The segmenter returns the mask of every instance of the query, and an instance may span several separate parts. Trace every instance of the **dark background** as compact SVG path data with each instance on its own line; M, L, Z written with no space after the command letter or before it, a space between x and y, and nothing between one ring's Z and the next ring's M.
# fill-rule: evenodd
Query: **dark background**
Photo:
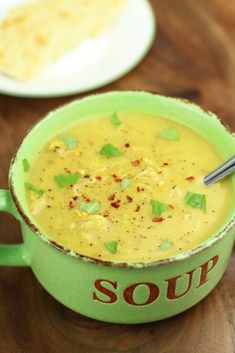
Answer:
M235 256L233 256L226 273L216 289L203 301L188 311L173 318L161 322L136 326L114 325L91 320L74 313L57 302L41 287L28 268L0 268L0 353L91 353L115 353L119 352L134 353L235 353ZM149 90L167 95L187 98L218 114L235 131L235 1L228 0L151 0L158 17L158 33L154 44L148 55L136 69L118 81L98 91L137 89ZM54 99L25 99L0 95L0 186L6 189L9 163L12 156L27 130L41 117L51 110L78 97L76 96ZM0 214L0 240L5 243L21 241L19 226L11 216Z

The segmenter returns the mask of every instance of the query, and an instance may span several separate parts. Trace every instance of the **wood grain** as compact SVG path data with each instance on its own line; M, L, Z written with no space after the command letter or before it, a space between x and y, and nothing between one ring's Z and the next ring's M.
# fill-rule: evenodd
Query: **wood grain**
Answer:
M30 269L0 268L0 353L88 353L92 352L101 353L115 352L138 353L230 353L235 352L235 255L233 255L226 273L218 286L207 298L193 308L175 317L161 322L137 326L113 325L91 320L74 313L58 303L43 289L33 276ZM164 94L188 98L215 112L235 130L235 1L228 0L153 0L152 3L158 16L158 35L151 51L137 68L121 79L99 91L134 89L148 90ZM50 110L78 97L77 96L54 99L23 99L0 95L0 156L1 160L0 177L0 187L7 187L7 175L11 157L28 129ZM0 214L0 238L3 243L13 243L21 240L18 223L9 216Z

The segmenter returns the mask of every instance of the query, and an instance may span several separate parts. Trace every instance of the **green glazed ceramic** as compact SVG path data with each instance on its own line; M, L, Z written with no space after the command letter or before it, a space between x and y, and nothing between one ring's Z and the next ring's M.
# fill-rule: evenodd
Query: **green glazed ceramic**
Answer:
M22 159L26 158L30 160L41 144L58 130L74 121L94 114L111 113L115 111L148 113L162 116L182 123L194 129L209 140L225 159L235 153L235 138L213 114L205 112L195 105L184 101L143 92L112 92L104 94L96 95L74 102L51 113L37 124L28 134L21 145L11 166L9 176L9 185L10 191L4 190L0 191L0 210L10 213L20 221L23 235L23 243L18 245L0 245L0 265L11 266L29 266L39 281L52 296L69 308L77 312L92 318L115 323L141 323L159 320L175 315L193 306L208 294L215 286L223 274L227 266L234 242L235 206L233 210L224 221L224 226L198 247L170 258L145 264L139 263L134 264L105 262L86 257L72 252L51 241L43 234L37 228L32 222L25 198ZM233 177L234 195L235 202L235 177Z

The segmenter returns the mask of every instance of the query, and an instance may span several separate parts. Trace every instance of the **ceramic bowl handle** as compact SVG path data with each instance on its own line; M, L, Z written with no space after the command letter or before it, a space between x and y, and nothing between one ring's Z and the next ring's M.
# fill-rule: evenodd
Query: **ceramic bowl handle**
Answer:
M27 261L26 250L24 243L20 244L16 244L10 245L0 244L0 265L5 266L29 266ZM19 216L11 197L10 192L7 190L0 190L0 211L5 212L12 214L15 218L19 219Z

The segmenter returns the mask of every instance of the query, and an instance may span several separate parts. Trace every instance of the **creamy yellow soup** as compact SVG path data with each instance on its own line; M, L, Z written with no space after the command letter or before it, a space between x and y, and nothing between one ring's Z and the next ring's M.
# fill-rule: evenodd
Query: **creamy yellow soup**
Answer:
M114 113L114 114L81 120L56 134L41 149L30 164L25 158L23 161L26 196L32 217L35 223L50 239L75 252L95 258L123 262L146 262L165 258L195 247L205 240L221 227L231 207L232 183L228 179L208 187L203 184L203 176L222 162L220 155L210 143L190 128L169 120L149 115Z

